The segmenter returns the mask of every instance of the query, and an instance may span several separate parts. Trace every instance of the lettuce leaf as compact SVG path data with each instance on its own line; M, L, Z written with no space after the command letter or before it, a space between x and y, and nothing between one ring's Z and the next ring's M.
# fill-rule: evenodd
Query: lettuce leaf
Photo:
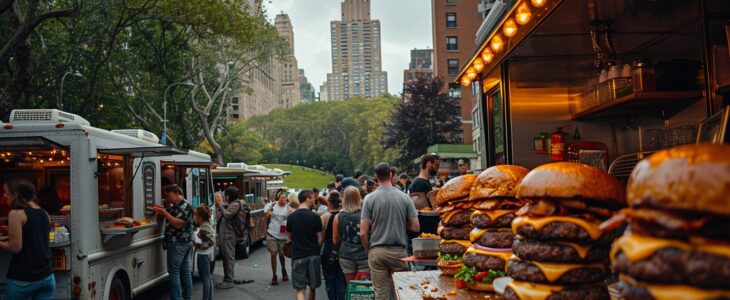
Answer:
M467 282L469 284L473 284L474 282L474 277L477 273L477 270L474 266L470 267L463 264L462 265L459 271L454 275L454 279L459 280L463 280Z

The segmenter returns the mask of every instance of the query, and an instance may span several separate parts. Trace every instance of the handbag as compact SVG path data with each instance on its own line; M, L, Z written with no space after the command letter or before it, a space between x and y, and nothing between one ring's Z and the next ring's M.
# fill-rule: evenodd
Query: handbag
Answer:
M291 259L292 257L292 248L291 241L289 241L283 245L282 250L283 253L286 257Z

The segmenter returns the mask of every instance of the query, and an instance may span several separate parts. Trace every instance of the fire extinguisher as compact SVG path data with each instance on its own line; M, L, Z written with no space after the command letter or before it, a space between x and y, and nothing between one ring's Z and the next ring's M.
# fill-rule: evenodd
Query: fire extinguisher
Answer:
M566 150L565 146L566 138L567 133L562 131L562 127L558 127L558 129L551 134L550 142L551 140L550 153L551 161L562 161L566 160Z

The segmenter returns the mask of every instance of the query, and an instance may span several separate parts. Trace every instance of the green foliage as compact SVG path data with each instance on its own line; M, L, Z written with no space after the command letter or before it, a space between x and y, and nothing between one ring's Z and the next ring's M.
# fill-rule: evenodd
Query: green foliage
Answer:
M223 157L225 162L244 162L250 164L256 164L262 161L264 147L262 138L260 134L254 131L248 130L245 123L237 123L228 125L225 129L221 131L216 139L222 148L223 152ZM213 153L213 149L206 141L199 149L209 153Z
M325 188L327 184L334 181L334 177L322 171L300 166L294 166L279 164L265 164L266 167L271 168L278 168L286 171L290 171L293 173L285 178L284 179L284 183L288 188L303 189L310 189L316 187L321 190Z
M264 161L313 166L336 173L349 174L356 169L370 172L379 161L393 162L398 156L398 149L384 149L379 143L383 133L382 122L391 118L394 105L400 100L391 96L383 96L369 100L354 98L346 101L324 102L317 102L288 109L278 109L265 116L252 117L248 122L250 128L262 135L265 146Z
M463 143L463 134L461 130L460 109L458 105L458 99L452 98L443 92L444 82L439 78L431 78L423 77L406 83L403 94L408 96L408 100L398 104L395 108L392 118L392 122L385 122L386 130L382 143L386 148L393 148L400 149L400 163L405 164L425 153L428 147L435 144L450 143Z

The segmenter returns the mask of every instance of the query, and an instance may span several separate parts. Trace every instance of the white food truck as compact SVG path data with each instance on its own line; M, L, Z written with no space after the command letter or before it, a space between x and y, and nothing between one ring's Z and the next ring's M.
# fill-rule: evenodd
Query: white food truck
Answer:
M129 299L167 279L166 257L162 247L163 219L151 213L151 205L162 205L161 187L170 184L178 184L185 192L186 199L194 206L213 204L210 156L192 151L181 150L159 145L156 135L139 130L126 130L110 131L93 127L82 117L56 110L14 110L8 123L0 123L0 190L9 178L24 178L35 184L39 201L49 212L53 227L51 237L52 265L56 281L55 299ZM6 272L11 255L0 251L0 295L4 288ZM0 226L6 226L9 207L8 199L0 198ZM134 218L133 224L120 224L119 218Z

